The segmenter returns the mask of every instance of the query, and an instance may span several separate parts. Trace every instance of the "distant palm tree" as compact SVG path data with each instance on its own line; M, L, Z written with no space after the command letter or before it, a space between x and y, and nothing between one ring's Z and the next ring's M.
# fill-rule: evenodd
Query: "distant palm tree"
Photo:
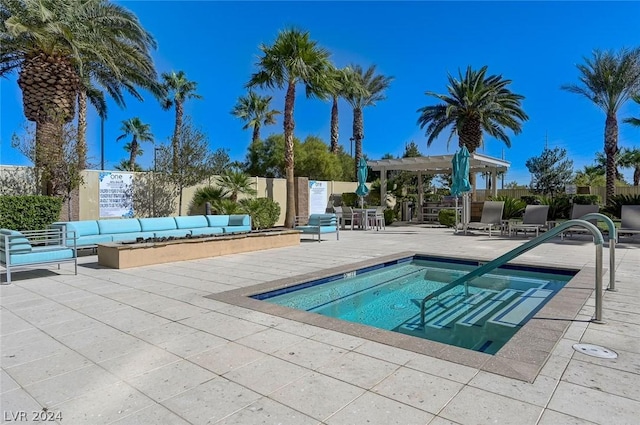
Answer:
M231 201L236 202L239 194L246 194L254 196L258 193L253 186L250 176L240 171L229 170L218 177L217 183L223 190L227 192Z
M163 87L167 96L163 99L162 104L163 109L167 110L175 105L175 122L174 131L172 137L172 171L175 175L178 167L178 159L180 132L183 124L184 110L184 102L189 99L200 99L203 97L196 93L197 83L187 79L184 71L174 72L169 73L163 73L161 76L163 83Z
M633 180L633 186L640 186L640 149L636 148L626 148L623 149L620 161L620 165L625 168L630 168L634 169Z
M192 206L191 210L198 209L204 205L208 202L213 206L218 204L222 200L227 198L229 194L226 188L210 186L207 186L197 189L194 195L192 202ZM219 211L216 213L220 213Z
M347 90L346 84L347 80L347 75L345 69L339 69L332 67L326 87L327 91L331 98L332 102L330 125L330 152L336 155L339 151L339 115L338 102L339 98L346 98Z
M624 175L619 171L619 165L625 167L622 165L623 157L623 150L619 150L613 157L614 163L614 170L615 180L625 183ZM607 164L607 159L606 155L602 152L597 152L595 155L595 167L600 170L601 174L606 176ZM606 177L605 179L605 187L606 185Z
M138 155L139 147L139 142L154 142L154 137L150 130L150 125L142 122L137 116L128 120L122 121L122 126L120 130L123 132L116 140L120 140L128 136L132 136L132 140L130 142L130 149L129 170L135 170L135 160Z
M259 71L253 74L247 86L286 89L284 115L285 159L287 198L285 221L285 227L293 227L296 213L295 202L294 159L294 133L295 123L293 118L296 86L299 82L306 86L308 96L319 94L313 84L318 84L326 80L330 69L329 52L318 46L316 42L311 40L308 32L292 28L281 31L272 46L261 45L262 56L257 64Z
M121 88L133 87L140 82L133 78L133 71L144 71L144 77L156 75L149 54L149 49L155 47L155 42L149 33L144 30L136 16L121 6L105 0L87 0L80 2L52 0L13 0L0 2L0 77L19 69L18 83L22 91L25 116L28 120L36 122L36 167L47 166L62 149L59 143L63 125L73 119L77 98L86 81L108 79L116 84L104 86L111 96L118 95ZM80 143L78 157L86 156L86 144ZM43 191L50 189L51 185L43 183ZM125 64L132 68L122 69Z
M561 86L564 90L584 96L605 112L606 116L604 136L604 151L606 155L606 200L610 199L615 193L615 185L616 173L615 156L618 152L618 123L617 114L621 107L635 94L640 90L640 48L633 49L623 49L618 52L595 50L591 58L584 58L584 64L577 65L580 75L580 85L571 84Z
M470 153L474 152L483 144L483 133L501 140L510 148L511 142L504 128L512 130L514 134L519 134L522 129L522 123L529 118L520 106L524 96L513 93L506 87L513 81L504 79L501 75L493 75L487 76L487 66L482 67L479 71L473 70L469 65L464 76L460 71L457 79L448 74L448 94L438 94L427 90L426 95L438 98L442 103L418 109L419 114L418 123L421 129L426 126L427 146L430 146L443 130L450 127L449 142L457 133L459 147L466 146ZM473 172L470 176L471 184L475 185L475 177Z
M575 176L574 180L574 184L581 186L589 186L591 187L602 186L606 183L605 178L604 169L602 169L596 165L595 166L585 165L582 171L578 171Z
M640 127L640 117L631 117L623 120L623 122L630 124L633 126ZM639 104L640 106L640 94L637 95L633 97L632 96L633 101Z
M352 65L345 69L345 99L353 107L353 122L352 126L355 145L355 156L354 156L356 175L359 162L362 155L362 141L365 137L364 132L364 128L363 109L368 106L375 106L377 102L386 99L385 90L389 87L393 77L390 76L376 75L376 67L374 64L364 71L360 65Z
M255 143L260 140L260 130L262 125L272 125L276 123L275 117L281 112L271 108L272 96L261 96L250 89L248 95L243 97L239 97L238 101L231 112L235 116L245 121L244 129L253 128L252 143Z

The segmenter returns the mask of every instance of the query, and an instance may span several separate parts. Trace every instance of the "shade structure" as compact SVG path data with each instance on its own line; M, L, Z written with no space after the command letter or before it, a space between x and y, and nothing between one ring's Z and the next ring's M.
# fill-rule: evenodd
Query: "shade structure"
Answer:
M470 155L467 147L463 145L459 151L454 156L452 160L452 179L451 194L455 196L460 196L462 193L470 191L471 187L469 180L469 161Z
M363 197L367 195L369 191L366 185L366 181L368 172L368 168L366 160L362 157L361 157L358 164L357 170L357 174L358 186L355 192L359 197Z

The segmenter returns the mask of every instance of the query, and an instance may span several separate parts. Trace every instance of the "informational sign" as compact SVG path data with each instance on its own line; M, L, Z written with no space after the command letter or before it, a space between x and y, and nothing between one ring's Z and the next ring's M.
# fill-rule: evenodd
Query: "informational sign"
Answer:
M133 175L129 173L101 172L99 175L99 212L100 218L115 217L133 217L134 213L133 204Z
M309 214L321 214L325 213L327 207L328 197L328 183L325 181L313 181L309 180Z
M577 193L577 186L573 184L568 184L566 185L565 186L565 194L574 195Z

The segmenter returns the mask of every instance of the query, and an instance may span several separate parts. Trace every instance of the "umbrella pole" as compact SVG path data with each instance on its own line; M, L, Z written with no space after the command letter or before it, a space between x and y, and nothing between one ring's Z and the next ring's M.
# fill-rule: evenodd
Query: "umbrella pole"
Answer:
M458 196L456 196L455 199L455 232L453 233L457 233L458 231L459 222L458 205Z

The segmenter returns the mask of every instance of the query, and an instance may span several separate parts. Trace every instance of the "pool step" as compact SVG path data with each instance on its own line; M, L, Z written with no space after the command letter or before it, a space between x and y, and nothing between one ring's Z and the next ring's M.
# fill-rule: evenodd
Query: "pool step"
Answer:
M491 337L499 338L502 328L512 328L520 327L530 319L542 304L544 304L549 297L553 295L553 291L548 289L542 289L532 288L513 300L509 304L487 320L485 325L486 333Z
M425 321L430 320L445 312L465 298L463 293L459 293L455 294L446 295L436 302L427 306L425 310ZM411 334L416 331L422 332L422 328L420 314L418 314L396 327L394 330L400 332Z
M477 306L487 299L493 297L497 292L490 290L484 290L462 300L441 314L431 320L425 320L425 326L440 330L452 328L455 320L471 311L475 311L476 307Z

